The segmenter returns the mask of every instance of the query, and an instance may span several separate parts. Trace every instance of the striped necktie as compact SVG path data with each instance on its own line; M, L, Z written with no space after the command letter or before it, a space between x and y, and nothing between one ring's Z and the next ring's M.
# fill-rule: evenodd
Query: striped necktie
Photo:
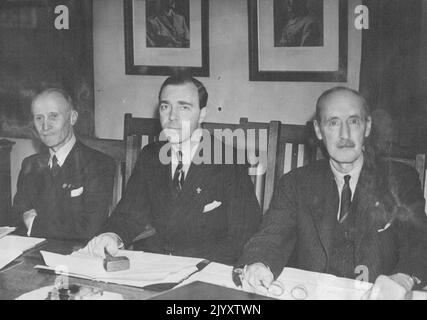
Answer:
M345 175L344 178L344 183L345 181L343 188L341 192L341 204L340 209L339 222L342 223L347 217L350 211L351 203L351 196L352 196L350 187L349 183L351 176L349 175Z
M182 188L184 183L185 173L183 167L182 156L182 152L180 151L177 152L178 164L175 170L175 172L173 178L173 184L174 188L178 191L181 191Z

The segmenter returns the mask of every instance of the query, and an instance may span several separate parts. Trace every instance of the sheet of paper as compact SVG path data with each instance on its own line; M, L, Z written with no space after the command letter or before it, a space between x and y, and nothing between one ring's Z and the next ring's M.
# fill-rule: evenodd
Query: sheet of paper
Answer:
M314 300L321 299L358 300L372 285L371 283L363 282L351 279L341 278L329 274L319 273L291 268L285 268L277 280L281 282L282 288L285 290L281 296L275 296L271 294L264 295L278 299L286 300L307 299ZM185 281L182 285L195 281L201 281L240 290L249 291L242 288L237 288L232 281L232 267L226 265L215 263L210 263L205 269L200 272L195 274Z
M90 256L81 252L76 252L70 255L64 255L43 251L41 253L47 266L56 272L99 281L108 282L141 287L152 283L173 282L179 281L197 269L195 265L204 259L198 258L193 258L165 255L133 251L120 250L118 255L128 257L130 262L130 269L128 270L113 272L107 272L103 267L103 259Z
M4 250L0 249L0 271L7 265L18 257L22 254L22 251L16 250Z
M0 239L0 250L12 250L24 252L36 246L45 241L45 239L41 238L27 237L11 235L8 235Z
M16 228L14 227L9 227L5 226L7 227L0 227L0 239L7 235L8 234L16 230Z

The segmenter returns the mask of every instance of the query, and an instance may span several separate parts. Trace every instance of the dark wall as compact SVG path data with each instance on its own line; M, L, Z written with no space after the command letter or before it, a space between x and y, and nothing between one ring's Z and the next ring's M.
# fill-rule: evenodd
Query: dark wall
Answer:
M28 1L8 0L0 2L0 136L19 137L31 137L31 125L30 102L34 95L43 89L50 87L61 87L68 91L73 98L80 115L76 130L83 135L93 135L94 129L93 60L92 23L92 0L34 0ZM54 12L56 5L66 5L69 10L69 29L57 30L54 25L55 18L59 15Z

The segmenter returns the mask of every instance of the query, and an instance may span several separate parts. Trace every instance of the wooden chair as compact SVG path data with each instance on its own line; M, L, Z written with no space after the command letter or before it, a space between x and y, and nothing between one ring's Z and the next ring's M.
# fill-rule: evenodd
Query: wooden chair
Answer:
M250 147L250 152L244 151L250 157L254 156L261 151L267 153L267 163L258 164L253 166L249 173L254 184L256 194L260 204L261 208L265 209L269 201L265 201L265 194L272 195L273 187L264 183L265 178L271 179L275 171L270 169L274 167L276 150L280 123L279 121L273 121L269 123L249 122L247 118L242 118L238 124L207 122L202 123L202 128L208 130L210 134L222 139L221 134L223 130L228 129L233 131L241 128L245 136L242 144L242 139L234 139L232 143L238 149L246 149L247 134L249 129L254 130L255 136L255 144ZM125 114L124 126L125 130L125 138L129 135L137 135L138 144L142 146L147 143L159 140L159 135L161 128L159 120L151 118L136 118L129 114ZM268 136L266 145L259 145L260 139L260 132L266 133Z
M113 196L109 211L109 215L110 215L121 198L122 194L130 176L130 171L127 166L131 163L131 159L135 157L136 150L134 137L128 137L127 141L121 140L103 139L83 137L78 137L84 144L109 156L115 161L115 168L114 179Z
M427 185L426 172L427 164L426 166L427 157L425 153L418 153L414 155L402 154L397 154L392 152L391 155L385 155L384 158L403 163L412 167L415 168L418 173L420 181L424 196L424 199L426 199L425 211L427 215Z
M296 168L307 164L310 162L323 157L320 144L314 135L314 130L311 123L304 125L296 125L282 124L276 120L269 123L268 160L264 184L263 201L263 212L266 212L270 204L271 199L273 195L275 187L282 175ZM257 123L252 122L248 122L249 126ZM245 121L244 117L241 121Z

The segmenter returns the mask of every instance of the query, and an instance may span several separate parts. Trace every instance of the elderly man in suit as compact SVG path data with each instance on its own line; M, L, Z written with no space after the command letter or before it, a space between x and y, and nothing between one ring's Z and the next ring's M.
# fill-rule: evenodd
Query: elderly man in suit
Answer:
M245 265L243 283L255 291L280 293L279 283L274 280L286 265L312 271L330 273L341 277L356 278L376 283L364 297L373 299L390 298L404 298L407 292L417 286L425 285L427 278L427 218L424 211L424 199L416 170L402 164L380 160L371 149L369 143L365 143L371 131L371 119L366 101L358 92L344 87L336 87L323 93L318 100L316 110L315 130L317 137L323 141L329 154L329 159L323 159L304 167L296 169L283 176L277 186L268 212L265 217L259 232L248 241L235 270Z
M113 188L114 164L113 160L107 156L86 146L75 138L73 127L77 120L78 114L74 108L70 97L63 89L51 88L40 93L32 101L32 111L35 128L43 145L41 152L24 159L17 183L17 192L14 198L11 218L14 224L22 227L29 236L63 239L87 240L96 235L106 221Z
M157 232L142 242L138 249L150 252L199 257L223 263L233 264L241 254L243 245L256 231L261 220L260 208L248 172L247 165L234 163L222 164L213 163L216 151L213 142L207 149L214 149L207 161L198 161L207 157L199 158L200 152L207 152L205 137L201 138L200 126L206 114L207 92L202 83L194 78L183 75L168 77L161 87L159 94L159 105L160 121L168 140L147 145L141 152L127 186L125 195L121 200L111 218L105 233L93 239L88 245L89 252L95 255L104 256L104 250L116 255L118 247L130 244L150 223Z

